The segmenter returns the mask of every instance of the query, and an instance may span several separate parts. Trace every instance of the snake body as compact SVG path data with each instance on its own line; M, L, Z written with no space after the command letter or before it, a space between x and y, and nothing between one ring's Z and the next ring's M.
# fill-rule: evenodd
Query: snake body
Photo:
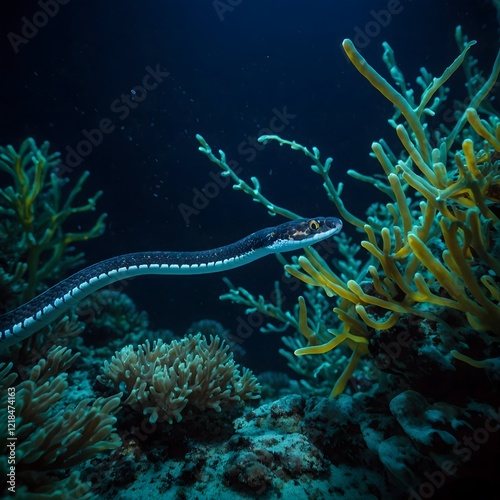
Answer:
M142 275L192 275L214 273L236 268L270 254L294 250L308 246L330 237L341 230L342 222L334 217L320 217L312 219L299 219L255 232L234 243L210 250L190 252L160 251L131 253L111 258L87 267L55 285L30 301L11 311L0 316L0 344L10 345L26 339L60 316L71 307L90 294L116 281Z

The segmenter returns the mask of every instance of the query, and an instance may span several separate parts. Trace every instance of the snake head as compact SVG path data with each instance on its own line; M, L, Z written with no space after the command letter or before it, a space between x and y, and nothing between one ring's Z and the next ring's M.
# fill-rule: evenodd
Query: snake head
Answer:
M336 234L341 231L343 224L341 220L335 217L314 217L316 218L299 219L284 223L273 229L269 249L274 252L284 252L293 250L315 244Z

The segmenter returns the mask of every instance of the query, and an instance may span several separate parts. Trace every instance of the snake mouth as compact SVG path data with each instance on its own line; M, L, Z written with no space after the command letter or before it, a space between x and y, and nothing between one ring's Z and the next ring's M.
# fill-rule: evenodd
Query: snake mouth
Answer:
M325 219L325 223L329 228L333 229L337 232L341 231L343 224L341 220L335 217L329 217Z

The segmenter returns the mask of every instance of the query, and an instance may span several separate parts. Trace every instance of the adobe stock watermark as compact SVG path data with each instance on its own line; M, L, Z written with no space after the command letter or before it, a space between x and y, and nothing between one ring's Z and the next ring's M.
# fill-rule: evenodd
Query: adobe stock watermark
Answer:
M244 0L215 0L211 3L218 17L221 22L225 20L225 13L232 13L235 9L235 7L239 6Z
M370 10L370 20L365 23L364 26L356 26L354 29L354 33L352 40L357 49L362 49L367 47L371 42L375 38L392 22L394 16L402 13L404 9L403 2L400 0L389 0L385 9L375 10ZM413 0L406 0L407 2L411 2Z
M23 16L21 19L22 24L20 28L20 34L14 32L10 32L7 34L7 38L12 47L15 54L19 54L21 45L27 45L39 32L43 28L49 23L50 19L54 18L60 12L60 7L68 4L72 0L38 0L37 5L41 8L29 17Z
M192 198L190 203L179 203L178 208L186 225L189 225L192 217L200 214L204 209L208 207L211 201L218 197L221 191L231 184L231 178L224 175L220 169L209 173L210 180L201 188L192 188ZM270 135L277 134L283 131L297 115L289 113L286 106L283 106L281 110L274 108L272 110L272 115L267 127L261 128L255 136L250 135L238 145L237 150L240 155L249 163L254 161L258 153L265 149L266 145L257 141L258 137L262 135ZM238 161L234 160L230 160L226 162L236 175L240 175L243 170Z
M447 478L455 476L459 469L460 465L465 463L472 459L473 453L478 451L488 442L492 435L500 430L500 407L496 412L493 408L489 410L490 416L484 422L482 426L476 428L453 445L452 452L454 457L450 459L442 461L439 465L439 469L432 472L425 471L424 475L426 480L417 487L408 489L409 500L419 500L431 498L445 485Z
M287 106L283 106L281 111L276 108L271 109L273 115L269 121L268 127L261 128L255 136L248 136L246 140L241 142L238 146L237 151L241 156L246 157L245 160L249 163L254 161L258 153L265 149L266 145L257 141L260 136L267 135L277 134L283 131L289 124L291 120L295 119L298 115L288 113Z
M469 89L470 95L467 96L460 101L456 100L456 99L445 108L439 111L436 115L441 117L440 121L448 126L450 126L458 122L462 117L474 99L474 97L478 92L485 87L487 80L484 76L478 74L473 90ZM496 81L490 88L488 94L484 97L483 102L492 101L498 98L497 94L500 87L500 82Z
M148 92L157 89L160 84L168 77L170 73L161 69L161 65L158 63L154 69L149 65L145 67L146 73L143 77L140 84L132 88L129 93L122 93L119 98L114 99L110 105L111 117L101 118L96 127L89 130L83 128L80 134L84 137L73 147L68 145L65 148L66 153L59 166L58 175L63 176L68 173L70 173L82 163L84 159L91 155L95 148L102 144L106 135L110 134L116 130L118 122L122 122L128 118L132 110L137 109L140 104L148 97Z
M96 318L101 312L105 310L106 305L96 300L93 308L82 309L80 306L70 308L77 314L74 320L69 313L62 313L60 318L52 323L53 329L46 334L42 334L43 343L39 345L34 342L23 362L18 362L17 369L20 377L24 380L29 378L32 367L42 359L46 359L51 348L55 345L63 347L70 347L70 341L73 337L85 334L85 328L94 322ZM130 282L134 280L134 277L129 277L110 284L100 290L123 293ZM82 325L84 325L84 330L79 332Z
M235 334L229 334L225 339L232 344L241 344L252 336L255 332L260 330L269 320L268 316L260 311L256 310L244 316L238 316L236 319L237 325L235 330ZM280 279L281 286L278 293L275 287L268 296L268 302L276 306L280 304L282 308L289 300L287 297L287 292L294 293L303 283L301 280L287 273L283 272ZM338 243L333 237L318 243L314 247L324 261L338 252Z
M143 444L158 431L158 427L156 423L152 423L146 417L141 420L139 426L134 426L120 435L122 443L120 447L109 453L113 455L112 461L114 470L117 470L126 463L131 461L131 457L140 450L143 450ZM97 463L97 466L92 466L82 472L86 481L91 482L91 492L103 487L102 486L103 478L109 477L109 471L107 468L110 462L106 459ZM122 397L121 405L124 405Z

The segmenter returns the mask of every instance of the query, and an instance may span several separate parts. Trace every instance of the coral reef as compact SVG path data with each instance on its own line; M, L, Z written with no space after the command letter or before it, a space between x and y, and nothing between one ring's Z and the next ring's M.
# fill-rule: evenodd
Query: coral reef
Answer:
M104 398L80 400L77 404L67 404L65 400L68 393L67 370L75 361L78 355L63 347L54 347L49 352L46 359L42 359L31 369L28 378L16 384L17 375L11 372L12 364L0 364L0 379L1 399L0 416L7 423L7 415L15 416L8 422L15 422L15 442L7 439L7 435L2 436L5 443L15 443L13 450L16 484L15 491L20 498L91 498L88 492L92 484L80 480L77 470L69 474L69 470L76 465L81 464L103 451L117 448L122 443L114 431L115 413L120 403L120 394ZM1 459L3 477L7 472L7 457Z
M493 484L498 455L500 413L494 405L462 400L460 404L433 402L414 390L401 391L383 373L381 383L355 395L342 394L335 399L291 394L266 403L239 416L229 415L204 421L202 427L196 425L196 420L184 419L176 425L167 428L143 423L136 436L126 441L120 463L110 456L103 459L100 466L109 472L103 480L106 489L95 489L104 498L128 499L136 497L146 489L154 497L168 494L174 498L185 496L196 499L265 498L287 497L296 498L454 498L462 491L484 491Z
M173 498L189 497L194 499L273 498L391 498L385 480L385 470L375 454L368 453L362 437L357 438L358 447L353 449L354 434L348 432L356 428L354 412L336 411L340 403L322 398L311 398L307 401L299 395L291 395L263 405L241 417L232 420L229 432L214 425L206 432L211 438L202 437L204 433L188 434L191 423L181 422L170 430L162 443L157 433L145 435L133 452L136 475L104 497L120 499L134 498L146 489L154 497L168 495ZM360 465L366 457L363 453L373 459L369 471ZM179 447L181 440L186 446ZM338 448L334 443L339 438ZM166 453L169 459L163 460Z
M202 412L207 409L212 409L218 412L236 405L242 401L259 398L260 386L250 370L244 368L241 374L227 345L217 336L211 336L209 342L200 334L187 336L183 339L166 344L160 339L151 344L147 341L136 349L132 346L127 346L113 356L111 362L105 362L101 379L104 383L108 379L116 387L126 386L126 397L124 404L147 416L151 423L180 421L188 414Z
M90 482L81 480L79 472L75 468L101 452L119 447L120 440L114 432L115 414L120 402L120 396L88 398L89 390L74 403L71 396L77 392L74 387L69 391L67 370L74 364L78 356L62 345L66 345L81 333L85 325L71 312L23 343L9 348L9 359L14 359L17 374L10 372L14 363L1 364L1 413L6 423L8 411L15 415L15 456L16 496L28 498L89 498ZM75 253L74 243L96 237L103 233L106 214L102 214L88 231L71 232L71 220L74 215L94 211L101 191L79 206L76 201L89 174L85 171L68 192L64 189L69 180L61 177L58 170L60 154L49 152L50 144L46 141L39 147L31 137L21 144L17 152L13 146L0 147L0 169L11 177L12 184L0 189L0 245L1 251L0 274L0 301L2 310L11 309L45 289L48 281L62 279L71 267L79 265L83 262L83 253ZM2 458L2 469L7 465Z
M491 483L496 461L489 458L498 444L497 432L500 417L492 406L469 403L461 407L450 404L428 402L416 391L405 391L393 397L387 387L357 394L353 396L344 394L334 399L289 395L265 404L233 420L229 432L213 425L207 433L189 433L190 423L182 422L160 440L157 432L144 435L131 452L136 469L118 490L111 491L107 498L133 498L146 488L154 496L168 494L175 498L184 495L197 499L207 499L245 497L274 498L278 496L298 498L429 498L451 498L466 487L461 477L474 477L485 484ZM178 448L181 440L185 446Z
M236 364L228 344L236 340L219 323L208 320L192 324L185 338L167 343L165 338L122 347L101 369L106 396L88 400L99 362L111 347L153 335L146 313L138 311L131 299L119 291L106 290L89 297L51 328L52 339L67 340L88 328L91 347L78 344L87 355L70 392L67 372L79 356L62 346L45 352L40 337L13 351L19 363L0 366L1 417L6 423L15 410L17 495L24 498L136 498L141 496L202 499L263 498L401 498L458 497L470 476L487 485L495 481L500 423L498 403L500 298L498 252L500 166L500 120L488 95L500 72L500 54L488 79L483 79L469 53L471 46L457 29L460 55L437 79L422 69L419 94L407 84L389 45L384 43L384 60L394 82L393 86L365 61L348 39L343 43L347 55L359 72L396 107L391 121L399 142L391 148L384 139L372 144L372 152L382 171L375 175L348 174L384 195L384 201L369 207L363 220L351 211L343 185L331 181L332 158L322 160L319 151L273 135L259 138L303 153L322 180L328 197L349 225L361 235L361 244L343 235L288 261L278 256L287 273L306 288L293 310L286 310L278 283L272 303L226 281L230 290L222 298L247 306L247 313L262 312L275 321L261 328L268 334L294 328L295 337L285 337L283 353L290 367L302 377L301 387L282 373L266 372L259 379ZM31 297L49 276L56 278L79 259L68 252L72 242L99 235L103 228L103 216L87 234L64 233L61 224L74 212L93 210L99 193L80 209L71 205L85 178L85 173L64 203L60 202L63 183L57 176L57 157L28 139L17 152L11 147L0 149L0 167L13 177L15 185L0 192L5 219L0 224L6 264L0 278L2 293L12 293L7 305ZM222 152L216 157L200 135L201 150L237 187L272 212L292 219L299 216L265 198L255 177L249 185L230 168ZM451 131L433 119L449 97L445 83L461 67L465 68L469 98L466 106L459 107L455 126ZM253 410L242 404L262 396L271 399ZM7 475L6 460L1 460L0 472ZM33 367L35 352L45 355ZM331 253L342 256L330 265ZM123 404L120 420L113 416ZM335 398L317 397L330 392Z
M40 287L45 280L50 279L57 280L65 276L69 268L82 264L83 254L74 252L73 243L90 239L101 235L105 229L104 220L107 214L102 214L89 230L80 232L68 231L66 224L71 215L95 210L97 200L103 193L99 192L81 205L75 205L75 201L81 191L89 172L84 172L66 196L62 190L69 180L58 176L59 153L49 152L50 144L46 140L39 148L32 137L22 142L17 152L13 146L0 147L0 169L11 177L12 185L0 188L0 213L2 217L0 224L0 245L2 257L0 264L0 286L2 297L2 306L4 310L11 309L28 300L41 291Z
M308 295L309 309L303 296L294 311L285 311L230 284L230 291L222 297L249 306L248 312L257 310L299 331L307 342L299 347L295 341L287 341L297 356L326 353L342 345L351 349L351 356L337 379L331 394L337 396L342 393L363 356L371 354L380 369L405 372L409 378L422 376L422 367L428 376L442 368L455 371L455 360L482 368L499 355L497 347L500 334L500 276L498 234L500 220L495 205L500 199L500 119L488 97L500 73L500 52L488 79L483 78L468 53L472 45L457 28L456 39L462 52L440 77L434 78L423 68L417 81L422 90L420 95L408 85L397 64L391 47L385 42L383 59L396 85L390 85L361 55L349 39L342 43L346 54L356 68L396 109L390 121L404 150L396 155L384 139L372 144L372 154L381 167L381 174L366 175L350 170L349 175L372 186L389 199L387 203L377 203L368 210L365 221L348 210L342 196L344 185L334 185L330 175L332 159L321 160L319 151L276 136L261 136L259 142L274 142L301 152L313 163L312 170L321 177L327 194L344 220L366 235L360 244L366 252L361 262L351 257L334 271L322 255L331 256L331 248L306 249L305 255L285 264L285 270L310 288L316 288L323 297ZM431 120L443 106L448 94L445 84L461 65L465 66L470 100L465 109L460 109L454 129L448 130L439 122L436 126ZM297 214L274 204L262 194L260 183L253 177L251 185L242 180L227 163L223 152L217 157L202 137L198 136L201 151L233 180L234 186L265 206L270 213L296 218ZM323 300L334 297L334 313L324 313ZM341 255L348 256L349 240L338 244ZM425 355L429 360L428 369L412 360ZM395 341L397 356L390 348ZM304 369L291 361L293 369Z

